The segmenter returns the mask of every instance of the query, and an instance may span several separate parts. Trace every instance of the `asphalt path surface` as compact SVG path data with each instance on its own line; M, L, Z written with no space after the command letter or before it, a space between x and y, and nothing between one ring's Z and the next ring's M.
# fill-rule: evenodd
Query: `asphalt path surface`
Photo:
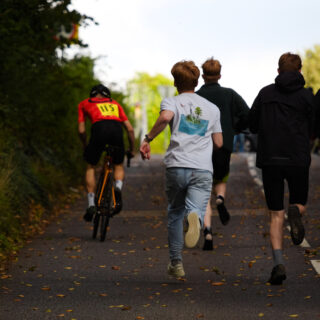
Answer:
M268 219L258 174L253 166L248 165L251 154L236 154L232 157L226 204L232 216L228 226L222 226L215 210L213 219L214 251L202 251L203 236L195 249L184 249L183 255L186 279L180 280L169 278L166 272L168 261L166 218L166 199L164 191L164 168L160 157L153 157L148 163L135 158L132 162L132 167L128 169L123 191L124 207L122 213L111 220L106 242L91 239L92 225L81 220L87 204L85 195L48 227L43 234L33 239L20 251L18 256L0 276L0 320L23 319L121 319L216 319L220 320L247 319L320 319L320 281L317 266L320 259L320 216L319 212L320 192L320 157L314 156L311 169L308 213L304 218L307 242L302 246L293 246L289 232L285 228L284 249L287 273L287 279L282 286L271 286L266 283L272 268L271 250L269 246Z

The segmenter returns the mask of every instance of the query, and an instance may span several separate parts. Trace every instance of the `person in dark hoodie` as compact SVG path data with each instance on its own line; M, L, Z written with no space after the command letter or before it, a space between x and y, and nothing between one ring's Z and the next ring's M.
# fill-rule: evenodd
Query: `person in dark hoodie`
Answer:
M221 77L221 65L219 61L210 57L202 64L203 74L203 78L205 83L196 93L218 106L221 114L221 125L223 133L223 148L213 150L212 159L214 170L213 179L214 177L213 190L216 196L215 201L216 207L222 224L225 225L230 221L230 215L225 205L225 200L227 188L227 183L229 176L231 154L233 150L233 142L235 134L239 133L248 127L248 118L249 108L243 98L236 92L230 88L221 87L218 82ZM211 225L211 218L212 214L211 201L209 201L204 220L204 241L203 250L213 250L213 235Z
M304 87L305 81L301 72L302 64L300 56L289 52L282 55L279 60L278 75L274 83L263 88L257 96L249 113L249 127L252 133L258 133L258 141L256 166L262 169L262 177L266 201L270 214L270 236L274 265L268 282L273 285L280 285L286 278L286 273L282 251L283 226L285 214L284 207L284 180L288 181L289 197L288 219L292 241L297 246L303 241L305 232L301 217L305 213L308 194L309 176L309 169L311 161L310 150L310 138L312 134L315 108L312 92Z

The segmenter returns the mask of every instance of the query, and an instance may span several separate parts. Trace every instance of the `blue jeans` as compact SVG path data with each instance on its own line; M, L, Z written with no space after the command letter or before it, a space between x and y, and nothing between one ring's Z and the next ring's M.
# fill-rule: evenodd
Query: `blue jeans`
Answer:
M212 185L212 175L211 171L188 168L173 167L166 170L166 192L168 200L168 236L170 260L177 259L182 260L182 256L181 253L184 245L183 230L183 222L185 217L191 212L197 213L202 225L207 205L211 195Z

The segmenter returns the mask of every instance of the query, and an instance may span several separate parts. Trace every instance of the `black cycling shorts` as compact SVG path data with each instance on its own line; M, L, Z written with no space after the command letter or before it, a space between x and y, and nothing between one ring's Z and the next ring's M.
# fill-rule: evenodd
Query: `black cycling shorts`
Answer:
M222 148L215 150L213 150L212 159L214 174L213 172L213 177L214 181L225 181L229 173L230 169L230 164L231 152L226 149L222 147Z
M297 204L306 205L308 196L309 176L309 167L301 166L267 166L262 168L262 174L265 196L267 204L269 210L275 211L279 211L284 209L284 180L286 180L288 185L289 193L289 204Z
M98 163L106 144L118 147L115 151L113 155L113 163L118 164L123 163L124 159L124 151L123 132L121 123L117 121L111 120L105 120L94 123L91 128L91 134L90 138L89 143L85 149L84 154L84 158L86 162L92 165L96 165Z

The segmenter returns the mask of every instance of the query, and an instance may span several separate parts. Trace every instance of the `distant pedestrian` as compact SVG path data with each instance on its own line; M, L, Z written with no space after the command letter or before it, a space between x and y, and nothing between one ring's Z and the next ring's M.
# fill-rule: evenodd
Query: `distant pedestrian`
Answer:
M244 149L245 141L245 137L244 133L239 133L234 136L233 148L233 152L242 152L246 151Z
M213 145L217 148L221 147L223 143L220 122L220 111L214 104L194 93L194 89L197 85L200 72L192 61L182 61L175 64L171 71L174 78L174 83L180 95L162 100L160 114L153 127L146 136L140 147L141 159L150 159L150 142L170 123L171 134L170 143L164 159L166 167L166 192L168 200L168 234L170 261L168 268L168 274L177 278L185 276L182 260L182 251L184 243L189 248L195 247L199 239L207 204L211 194L213 169L211 157ZM186 217L188 228L183 241L183 222Z
M301 73L302 63L298 54L286 53L279 58L278 75L275 80L275 84L268 85L261 90L255 100L249 114L250 131L258 134L258 143L256 163L257 167L261 168L266 201L270 214L271 221L270 226L270 236L274 265L269 282L274 285L280 285L286 278L282 249L283 227L285 213L284 206L284 180L288 182L289 196L288 219L291 230L291 237L294 244L298 245L303 241L305 232L301 217L305 213L308 194L310 157L310 139L312 132L315 107L314 98L310 90L304 88L305 81Z
M249 109L246 103L238 93L229 88L221 87L218 82L221 77L221 66L220 61L210 58L202 65L203 73L203 78L205 83L196 93L218 106L221 114L221 123L223 135L223 147L217 150L213 150L212 159L214 170L214 192L216 197L215 201L221 222L224 226L230 221L230 215L225 205L225 199L230 167L230 160L233 149L234 136L248 127L248 117ZM205 242L203 248L205 250L212 250L213 246L211 222L212 210L210 201L209 200L204 222L205 226L204 231Z

